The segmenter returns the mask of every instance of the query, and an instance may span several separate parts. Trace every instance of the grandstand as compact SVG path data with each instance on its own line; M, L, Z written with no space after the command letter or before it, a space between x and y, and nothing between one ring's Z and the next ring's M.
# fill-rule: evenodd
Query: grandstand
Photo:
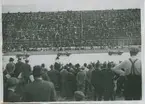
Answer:
M47 12L40 12L18 13L4 13L2 14L3 38L3 51L9 52L16 51L29 50L34 48L57 47L79 47L104 46L113 47L117 46L140 45L141 43L141 26L140 13L140 9L125 9L123 10L105 10L83 11L69 11Z

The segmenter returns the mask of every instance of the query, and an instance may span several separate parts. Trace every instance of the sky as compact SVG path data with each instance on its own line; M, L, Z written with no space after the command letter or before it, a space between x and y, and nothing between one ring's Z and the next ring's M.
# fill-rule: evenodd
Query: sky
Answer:
M137 8L141 8L141 4L142 5L144 0L2 0L2 11L3 13L12 12L35 12L42 11L40 12L53 11L58 11L75 10L98 10L115 9L120 9Z

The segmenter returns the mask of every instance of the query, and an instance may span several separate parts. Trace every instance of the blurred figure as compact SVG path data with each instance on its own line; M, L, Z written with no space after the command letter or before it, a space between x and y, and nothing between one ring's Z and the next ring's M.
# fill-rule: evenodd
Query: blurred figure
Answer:
M100 66L99 62L98 64L97 62L96 67L94 71L92 71L92 75L91 82L94 88L94 101L98 100L99 101L103 100L102 99L103 94L104 90L103 81L103 76Z
M92 86L91 82L92 72L94 69L92 65L91 64L89 65L88 66L89 71L86 73L86 79L87 83L85 89L85 93L87 93L87 91L90 92L92 92Z
M42 80L42 75L41 77L42 71L41 66L34 66L33 69L33 74L35 81L29 84L25 87L24 96L24 101L31 102L38 102L42 101L40 102L47 101L45 102L50 101L56 101L56 94L55 89L53 83L46 81Z
M10 57L9 62L6 66L6 67L5 71L6 75L10 75L12 78L14 76L15 64L13 63L14 59L12 57L11 59Z
M67 89L66 90L67 94L67 98L68 100L72 99L74 95L74 91L76 90L76 78L74 70L68 67L67 68L68 73L67 76Z
M45 64L43 63L42 65L41 63L42 71L47 73L48 69L47 71L47 68L45 68Z
M42 79L46 81L50 81L50 77L48 75L48 71L46 67L45 69L45 64L41 64L42 72Z
M66 65L60 72L61 78L61 96L63 97L67 97L67 92L66 91L68 90L66 90L68 86L67 85L67 78L68 74L67 67Z
M18 58L18 61L15 65L15 69L14 73L15 75L13 76L18 77L19 75L22 71L23 70L22 67L24 63L22 62L21 58Z
M58 70L56 69L58 68L54 68L53 64L51 67L51 69L48 73L48 77L49 76L51 81L54 85L56 90L59 91L60 87L60 74Z
M87 63L84 63L84 71L86 72L90 71L89 70L87 66Z
M30 82L30 78L29 80L31 73L31 67L29 63L29 60L25 60L25 63L23 64L22 77L24 80L25 85L26 84Z
M84 67L82 67L78 73L76 77L77 83L77 90L80 91L84 92L85 90L85 86L86 76L86 72L84 71Z
M12 77L8 79L7 86L8 87L7 92L7 97L6 102L20 102L21 100L20 94L19 96L16 92L17 83L18 85L19 81L17 78Z
M85 100L85 96L83 92L79 91L75 91L74 95L75 101L84 101Z
M107 68L106 65L102 71L103 77L104 82L103 80L104 84L103 83L104 88L104 99L105 101L110 100L114 100L113 97L114 99L113 95L114 91L114 82L113 77L114 79L114 74L111 69L111 63L108 63Z
M142 73L141 69L142 71L141 65L141 61L137 56L137 55L139 51L139 49L135 47L131 47L130 50L130 56L132 56L128 59L122 62L112 69L115 72L121 76L125 76L125 80L124 89L125 100L140 100L142 96L142 82L141 73L142 75L141 71ZM124 70L124 71L122 70L123 68Z

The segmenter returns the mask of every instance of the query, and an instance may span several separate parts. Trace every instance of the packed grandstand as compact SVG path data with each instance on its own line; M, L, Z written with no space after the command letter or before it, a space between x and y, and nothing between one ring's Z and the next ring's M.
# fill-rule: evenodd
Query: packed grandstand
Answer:
M47 12L43 12L13 13L3 13L2 17L3 35L3 51L9 52L16 51L20 51L25 50L29 51L31 49L43 48L62 47L80 47L85 46L83 47L103 46L112 47L121 46L136 45L140 45L141 43L141 30L140 13L140 9L124 9L122 10L105 10L83 11L67 11Z

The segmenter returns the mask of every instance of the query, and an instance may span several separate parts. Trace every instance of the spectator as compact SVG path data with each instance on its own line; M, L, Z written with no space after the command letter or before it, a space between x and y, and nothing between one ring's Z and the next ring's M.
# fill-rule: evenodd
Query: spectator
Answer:
M85 86L86 76L86 72L84 71L84 67L82 67L78 73L76 77L77 83L77 90L80 91L85 92Z
M130 54L131 58L128 59L114 67L112 70L122 76L125 76L126 78L125 85L123 86L125 86L124 90L125 100L140 100L142 95L142 91L141 88L142 90L141 83L142 82L141 75L141 60L136 57L139 51L139 49L135 47L131 47L130 50ZM122 70L123 68L124 70L124 71Z
M6 70L5 70L8 76L9 74L12 78L14 76L15 64L13 63L14 59L12 57L11 59L10 57L9 62L6 66Z
M67 79L68 73L67 69L68 69L66 65L60 72L61 78L61 96L63 97L67 97L67 92L66 91L68 90L66 90L68 86L67 85Z
M21 58L18 58L18 61L15 66L15 72L14 70L15 77L18 77L19 75L22 71L22 67L24 63L21 61Z
M29 63L29 60L25 60L25 64L23 64L22 76L24 79L24 83L26 84L30 82L30 78L29 80L31 73L31 67Z
M12 78L8 79L8 83L7 81L8 85L7 97L6 101L9 102L20 102L21 100L20 94L19 96L16 92L17 83L18 85L19 81L17 78L11 77Z
M92 71L92 75L91 82L93 86L95 91L94 92L94 100L97 101L95 100L101 101L103 96L104 91L103 80L103 76L102 72L100 68L100 64L98 64L100 63L96 64L96 67L94 71Z
M43 81L41 75L41 71L42 71L40 66L34 66L33 70L33 74L35 81L27 85L25 89L24 97L25 101L32 102L32 101L35 102L40 102L40 101L42 102L47 101L45 102L50 101L56 101L56 94L55 89L53 83L47 81Z

